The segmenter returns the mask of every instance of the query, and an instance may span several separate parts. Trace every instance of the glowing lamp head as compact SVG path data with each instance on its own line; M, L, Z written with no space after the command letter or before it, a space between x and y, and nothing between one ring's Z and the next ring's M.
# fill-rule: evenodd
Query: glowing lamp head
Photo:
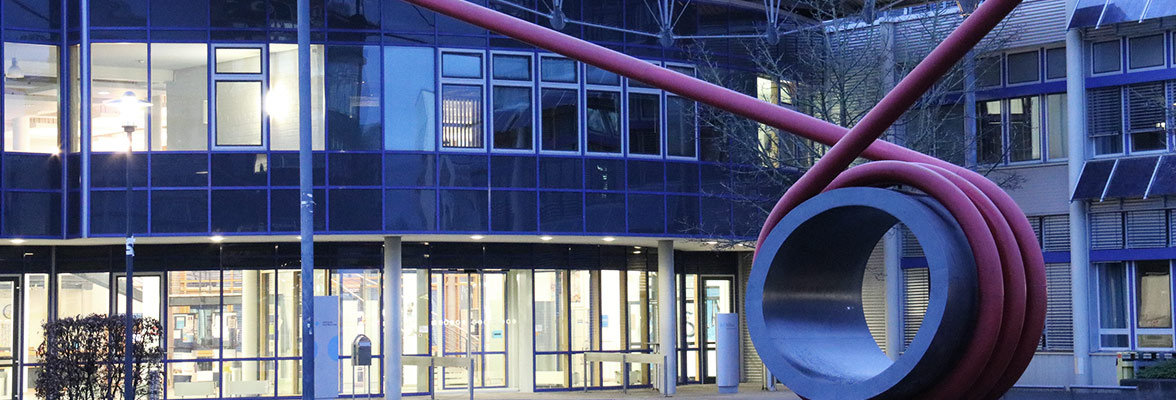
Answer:
M140 125L143 115L143 109L150 106L150 102L141 100L131 91L126 91L122 96L116 99L108 100L106 104L110 104L118 108L120 123L124 128L134 128Z

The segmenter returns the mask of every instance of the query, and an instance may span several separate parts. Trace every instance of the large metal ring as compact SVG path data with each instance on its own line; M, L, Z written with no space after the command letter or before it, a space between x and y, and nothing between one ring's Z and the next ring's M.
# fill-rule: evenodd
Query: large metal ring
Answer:
M976 309L977 289L976 265L970 245L959 224L933 198L879 188L853 187L832 190L811 198L791 211L774 227L759 250L749 281L747 292L747 325L760 358L776 376L798 395L810 399L910 398L918 395L952 369L956 355L970 341ZM930 283L929 304L917 335L901 357L893 361L880 350L867 326L862 306L862 282L868 257L887 230L900 222L913 232L923 248L929 267Z

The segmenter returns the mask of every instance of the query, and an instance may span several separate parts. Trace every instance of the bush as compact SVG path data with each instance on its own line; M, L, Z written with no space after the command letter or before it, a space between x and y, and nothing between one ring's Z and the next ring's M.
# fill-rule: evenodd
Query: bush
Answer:
M1140 370L1136 377L1139 379L1176 379L1176 360L1170 360L1158 363Z
M44 324L46 340L37 350L37 356L41 359L42 368L34 383L36 395L47 400L69 399L78 400L118 399L123 397L124 382L125 326L125 316L96 315L61 319ZM133 329L134 341L133 345L134 375L133 383L136 390L136 398L147 398L149 374L158 373L162 369L163 352L160 342L161 326L159 321L151 318L135 318Z

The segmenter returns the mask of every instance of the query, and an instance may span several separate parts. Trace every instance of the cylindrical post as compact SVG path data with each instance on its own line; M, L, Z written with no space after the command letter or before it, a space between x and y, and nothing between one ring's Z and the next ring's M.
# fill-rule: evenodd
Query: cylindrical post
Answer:
M716 318L715 338L716 346L716 381L718 388L718 393L723 394L737 393L740 381L739 358L739 318L737 313L717 313Z
M133 133L136 128L132 125L124 126L127 139L127 145L125 163L125 176L126 192L125 197L126 226L125 249L125 310L124 367L124 400L135 400L135 390L133 382L134 375L133 370L133 325L134 321L133 314L133 278L134 240L132 226L132 202L133 184L131 178L133 143Z
M297 0L297 34L299 134L300 230L301 270L302 338L302 399L310 400L315 397L314 377L315 373L314 354L314 279L313 266L314 260L313 237L314 225L313 177L311 111L310 13L309 0Z
M1069 219L1071 275L1071 289L1078 300L1072 303L1074 361L1075 385L1092 385L1090 358L1090 310L1089 303L1083 294L1088 293L1090 268L1088 231L1086 205L1084 201L1079 200L1069 203ZM1084 43L1080 29L1075 28L1067 30L1066 37L1067 99L1067 142L1069 187L1071 194L1076 186L1086 159L1086 104ZM1077 0L1067 0L1067 9L1070 14L1076 6Z
M902 296L901 245L901 231L896 228L891 228L884 237L884 267L886 283L885 302L886 324L886 335L885 339L887 356L895 360L901 355L903 343Z
M402 375L402 324L401 317L402 265L402 245L401 238L397 236L384 237L384 292L385 304L384 311L385 329L383 334L384 352L383 367L385 400L401 399Z
M662 394L669 396L676 393L677 365L676 349L677 345L676 290L674 260L674 244L672 240L659 240L658 245L658 284L659 342L661 354L665 356L665 364L662 373L665 378L662 388Z

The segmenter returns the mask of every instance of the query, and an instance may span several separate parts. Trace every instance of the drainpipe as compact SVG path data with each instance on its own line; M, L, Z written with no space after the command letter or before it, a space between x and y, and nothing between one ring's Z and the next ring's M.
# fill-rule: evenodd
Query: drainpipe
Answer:
M1091 325L1089 293L1089 276L1090 272L1088 223L1085 201L1078 200L1070 202L1069 209L1070 248L1074 343L1074 385L1092 385L1090 360L1091 342ZM1072 193L1078 182L1086 156L1085 56L1084 45L1080 29L1072 28L1066 32L1068 155L1068 191L1065 195ZM1078 0L1067 0L1067 15L1071 15Z

